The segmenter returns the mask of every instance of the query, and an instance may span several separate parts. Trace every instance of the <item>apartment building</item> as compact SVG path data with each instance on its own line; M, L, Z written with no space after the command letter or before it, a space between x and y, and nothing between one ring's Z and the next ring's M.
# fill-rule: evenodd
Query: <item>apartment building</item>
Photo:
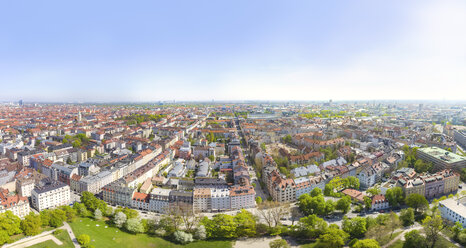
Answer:
M231 209L230 192L230 190L226 188L212 188L211 191L211 210L214 211L223 211Z
M0 188L0 213L5 213L3 212L9 211L13 212L13 214L21 218L23 218L27 215L29 214L30 210L28 198L23 196L17 195L10 195L10 193L8 189L4 189Z
M255 207L255 192L253 187L251 186L234 186L230 188L230 192L231 208L233 210L244 208L251 208Z
M212 203L211 190L208 188L195 188L193 191L193 210L196 212L206 212L211 210L212 208Z
M417 151L417 157L428 162L433 163L435 172L436 171L447 169L452 169L456 171L460 171L460 169L466 167L466 157L461 156L443 149L436 147L428 147L426 148L419 148Z
M439 202L439 209L441 213L442 218L446 219L454 223L458 222L464 227L462 228L466 228L466 198L464 197L460 199L450 198Z
M37 211L41 211L45 209L53 208L64 205L68 205L70 202L70 187L62 182L53 180L49 178L47 178L40 181L38 185L32 190L31 197L31 201L32 205Z

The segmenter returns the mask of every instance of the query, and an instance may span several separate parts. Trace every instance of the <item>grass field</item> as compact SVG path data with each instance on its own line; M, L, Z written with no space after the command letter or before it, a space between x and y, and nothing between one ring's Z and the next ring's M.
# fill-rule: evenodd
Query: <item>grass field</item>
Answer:
M54 235L56 238L63 242L63 245L60 246L51 240L46 241L32 246L27 247L30 248L74 248L73 242L72 241L68 234L64 229L60 234Z
M82 234L88 234L91 238L91 245L100 248L106 248L125 247L130 248L134 247L138 248L147 247L152 247L154 248L159 247L176 248L180 247L195 248L231 248L233 244L229 241L202 241L194 242L184 246L172 243L161 238L155 237L145 234L131 234L114 227L108 225L103 221L97 221L87 218L80 218L70 224L76 237Z

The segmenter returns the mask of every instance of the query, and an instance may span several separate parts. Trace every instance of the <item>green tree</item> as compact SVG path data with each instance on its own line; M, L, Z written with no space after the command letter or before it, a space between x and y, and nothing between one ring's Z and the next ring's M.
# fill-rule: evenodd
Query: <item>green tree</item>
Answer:
M414 224L414 219L415 221L414 215L414 211L412 208L409 208L401 210L400 215L400 219L402 222L403 226L410 226Z
M366 196L363 197L363 199L365 208L367 209L365 210L370 210L372 206L372 199Z
M39 234L41 229L41 220L40 215L37 215L32 212L29 213L21 222L21 228L25 235L28 236L33 236Z
M371 197L377 195L381 193L379 192L381 192L379 188L374 187L372 188L371 188L366 191Z
M313 214L309 215L309 216L301 218L298 223L298 231L299 229L301 235L299 236L308 237L306 238L314 239L320 236L327 228L327 222Z
M360 184L359 179L353 176L350 176L346 178L348 181L347 188L358 189L360 188Z
M390 231L390 238L392 238L393 232L400 226L401 222L398 216L394 212L390 212L389 219L386 225L387 227Z
M345 196L343 197L337 201L336 205L336 209L342 211L345 215L351 208L351 198L349 196Z
M55 209L50 212L50 226L55 227L59 227L63 225L63 223L66 219L66 215L65 211L64 211L60 209Z
M5 212L0 214L0 231L2 230L6 231L9 236L13 236L12 235L21 233L22 231L20 227L21 223L21 219L17 216L13 214L14 213L9 210Z
M73 209L75 209L77 215L81 216L79 217L84 217L88 216L89 213L88 212L84 204L83 203L75 202L73 205Z
M238 237L251 237L255 235L256 233L256 217L250 212L244 209L241 209L239 213L235 215L234 220L236 223L236 232Z
M47 209L44 210L39 213L41 219L41 223L42 227L45 227L50 225L50 213L51 211Z
M366 219L361 217L355 217L351 219L350 219L345 216L343 219L342 225L342 229L349 234L353 238L362 238L366 232L367 231L366 226Z
M429 171L431 171L433 167L432 163L424 162L423 160L419 159L414 163L414 168L417 173L431 172Z
M84 192L83 192L81 197L81 201L86 207L89 211L94 212L97 208L101 210L102 213L106 213L107 211L107 205L104 201L99 199L95 197L92 193L86 191Z
M349 237L349 234L342 230L334 227L333 227L326 229L324 233L317 239L317 242L315 247L330 248L339 248L343 247L346 241Z
M11 235L8 235L7 231L3 230L0 230L0 245L2 245L11 241L10 236Z
M422 236L418 230L414 230L405 234L405 241L403 244L403 248L427 248L427 244L426 239Z
M281 239L278 239L274 240L269 243L269 247L272 248L288 248L290 247L286 241L287 240Z
M201 224L203 224L204 225L206 229L207 237L212 238L232 238L236 237L236 224L233 216L224 214L217 214L219 215L215 215L212 219L207 219L209 218L205 217L201 220Z
M431 216L427 216L422 222L424 232L426 235L426 240L429 247L433 248L438 240L439 240L441 234L440 233L443 229L444 227L442 219L440 215L436 215L432 217Z
M461 181L466 182L466 168L464 168L461 170L460 177Z
M404 202L404 194L403 190L399 187L393 187L395 188L388 189L385 196L386 198L389 202L390 206L394 207L398 206Z
M428 202L424 196L419 194L413 193L415 194L411 194L407 197L406 198L406 203L409 207L413 208L416 213L420 210L422 211L428 207Z
M318 187L314 188L310 193L310 196L314 197L317 196L322 195L322 190L319 188Z
M257 195L256 200L257 205L260 205L262 203L262 199L259 195L258 197Z
M68 222L72 222L76 219L77 213L76 209L75 209L70 206L64 206L60 207L65 213L66 217L66 221Z
M362 239L364 240L359 240L351 247L354 248L380 248L380 246L378 242L376 240L372 239Z
M78 243L83 246L85 246L89 244L91 240L89 235L85 234L82 234L77 237L77 239Z

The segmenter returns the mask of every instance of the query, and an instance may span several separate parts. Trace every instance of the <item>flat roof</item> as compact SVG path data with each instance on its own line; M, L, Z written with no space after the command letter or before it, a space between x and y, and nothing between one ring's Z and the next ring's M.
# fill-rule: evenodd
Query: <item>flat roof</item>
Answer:
M465 203L466 198L460 199L459 202L453 198L448 198L448 199L438 202L454 212L464 217L466 217L466 201Z
M462 161L466 161L466 157L461 156L452 152L436 147L429 147L425 148L419 148L419 152L420 151L438 159L444 161L448 163L454 163Z

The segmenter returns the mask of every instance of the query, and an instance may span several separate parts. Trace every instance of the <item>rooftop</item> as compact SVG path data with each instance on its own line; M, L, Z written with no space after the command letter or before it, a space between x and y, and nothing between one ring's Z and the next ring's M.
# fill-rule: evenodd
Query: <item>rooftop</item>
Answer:
M421 151L437 159L442 160L448 163L454 163L462 161L466 161L466 158L457 154L448 151L437 147L428 147L426 148L419 148L418 152L419 151Z

